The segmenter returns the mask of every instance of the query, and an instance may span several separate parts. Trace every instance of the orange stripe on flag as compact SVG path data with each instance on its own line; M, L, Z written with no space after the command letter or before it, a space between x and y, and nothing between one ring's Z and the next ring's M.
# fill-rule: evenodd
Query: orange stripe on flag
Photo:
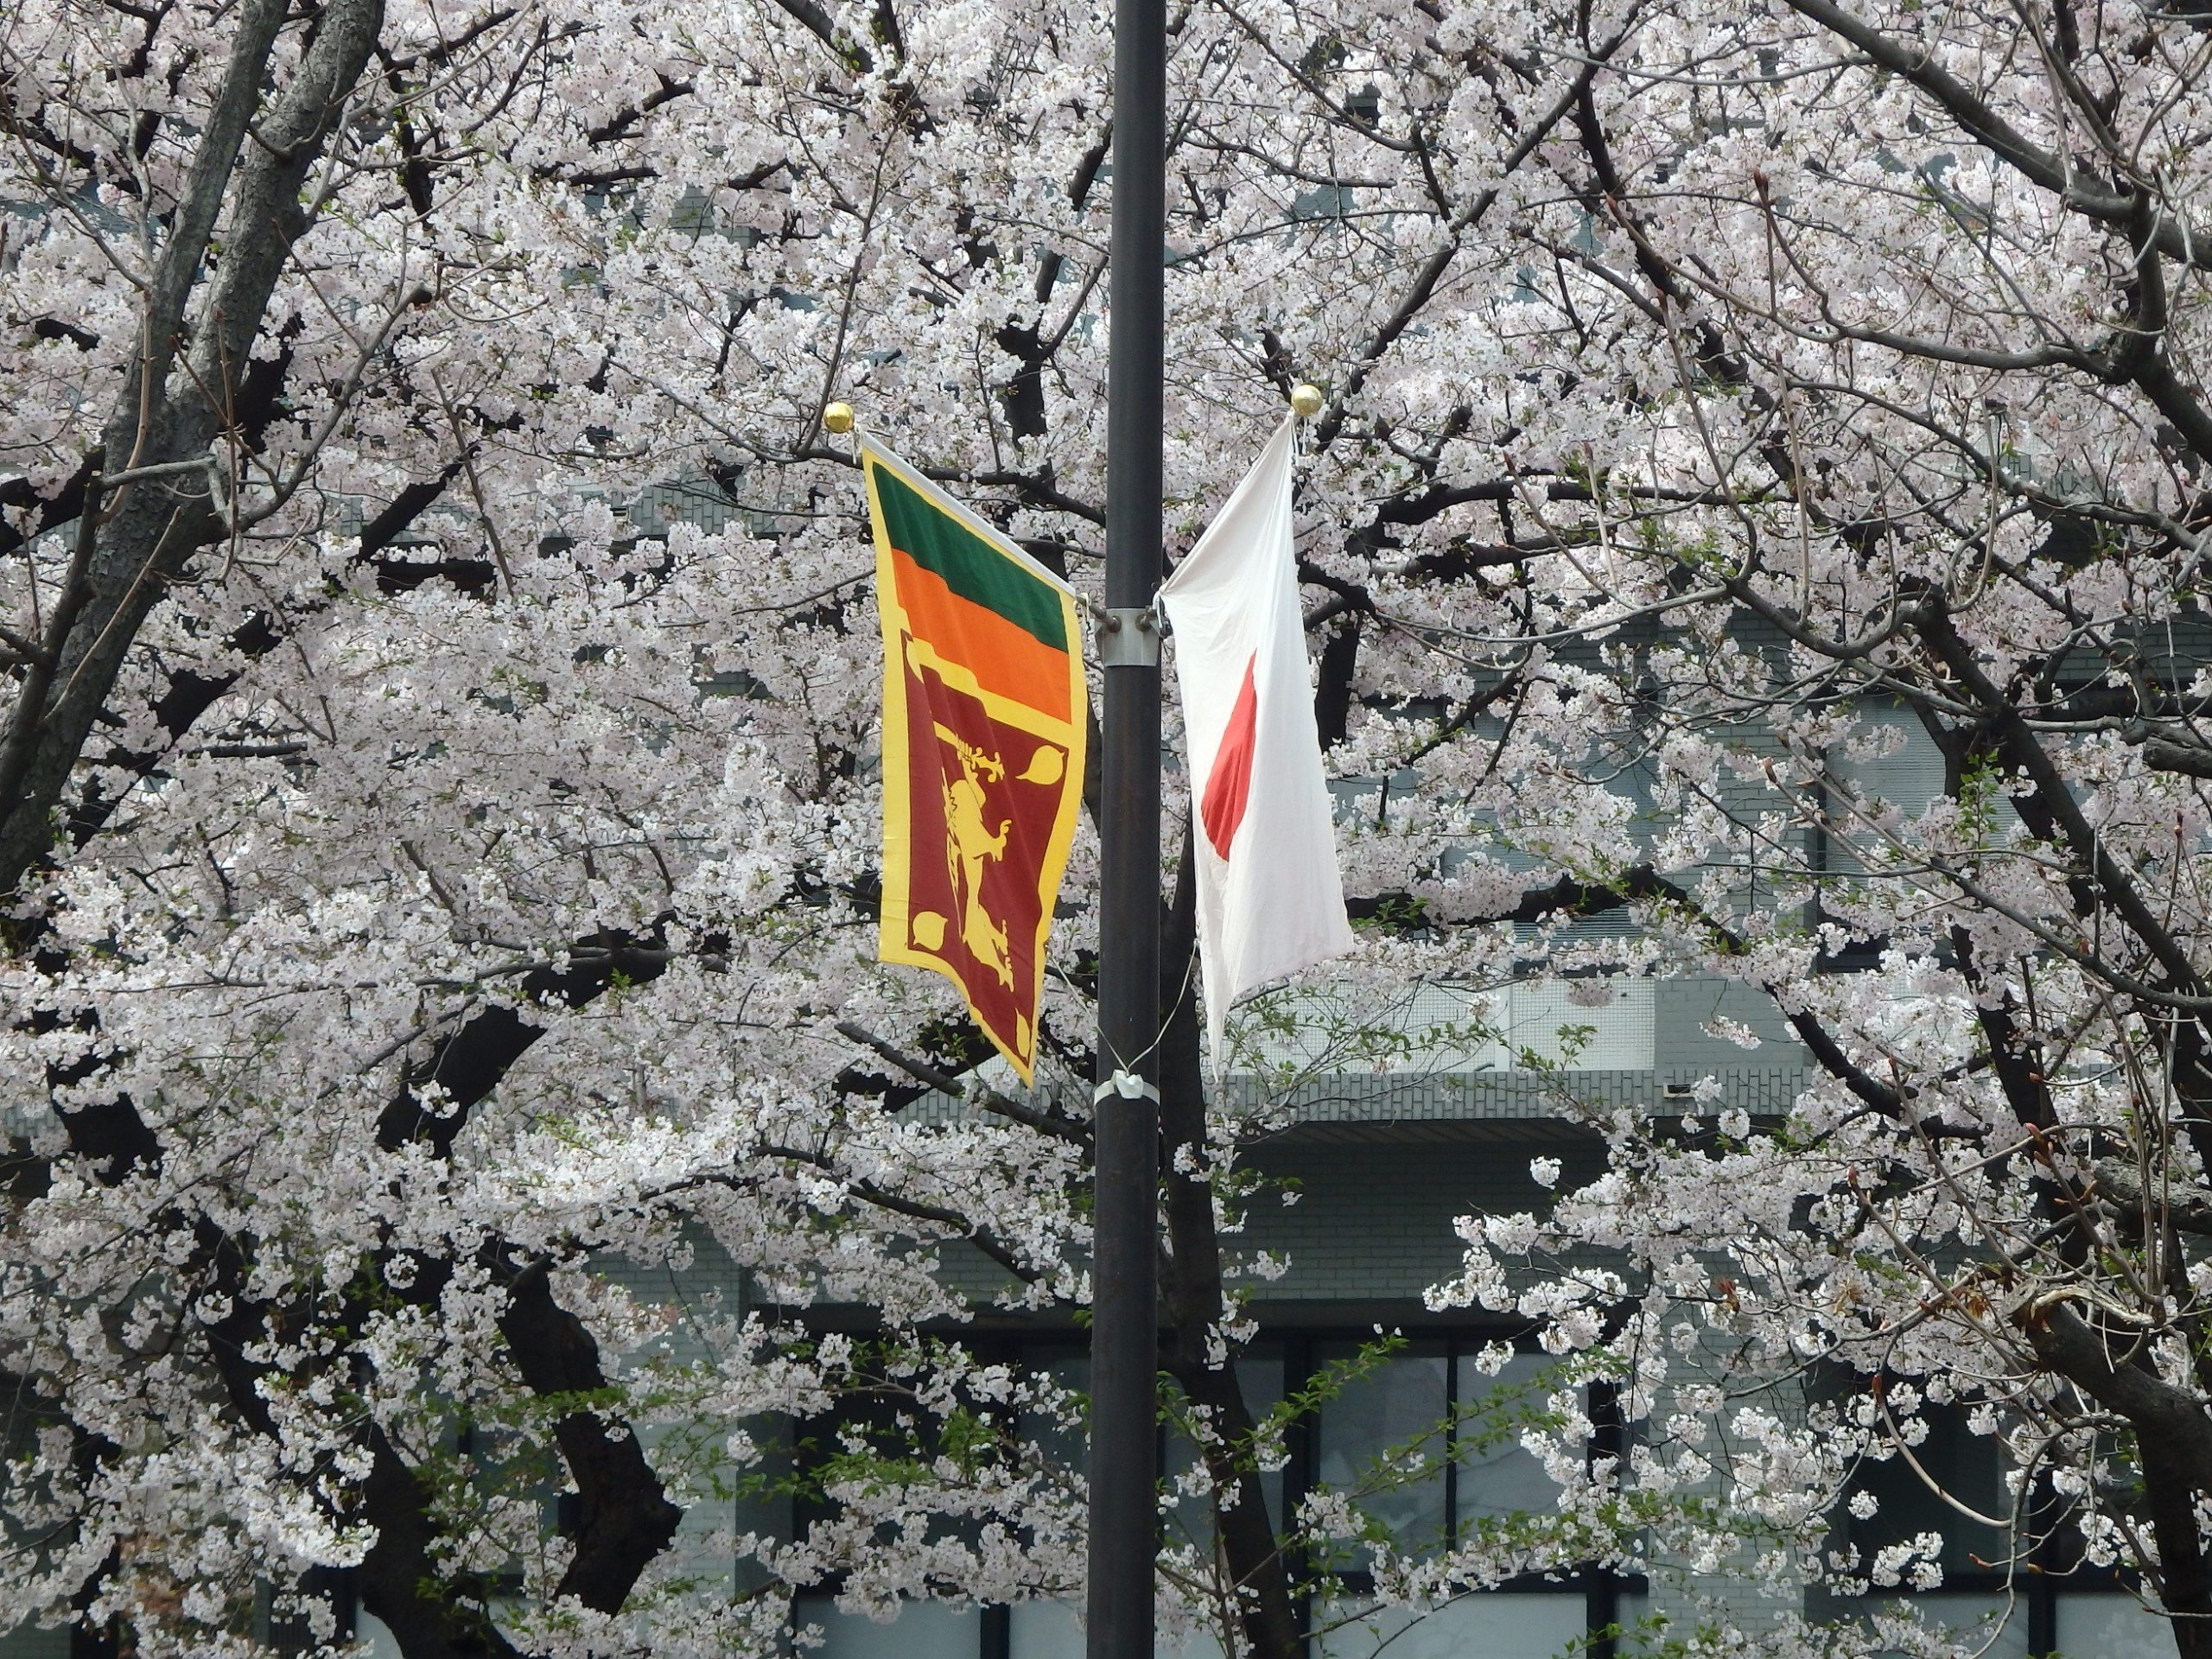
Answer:
M951 591L943 579L894 547L891 552L899 604L916 638L930 645L940 659L968 668L981 688L1065 722L1071 717L1069 657L1001 616Z

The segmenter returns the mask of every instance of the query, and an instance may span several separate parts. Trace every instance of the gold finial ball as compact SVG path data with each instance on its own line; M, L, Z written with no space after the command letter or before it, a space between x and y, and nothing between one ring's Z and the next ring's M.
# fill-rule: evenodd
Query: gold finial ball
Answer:
M1295 413L1302 418L1311 418L1319 413L1324 406L1324 395L1319 388L1310 384L1300 384L1293 390L1290 397L1291 405Z
M830 433L841 435L849 433L854 426L855 417L854 410L843 402L832 402L823 410L823 425Z

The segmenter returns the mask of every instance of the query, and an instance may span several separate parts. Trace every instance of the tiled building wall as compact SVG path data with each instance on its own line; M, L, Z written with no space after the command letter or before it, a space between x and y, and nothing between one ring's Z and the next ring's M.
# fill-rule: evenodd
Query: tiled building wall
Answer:
M1350 1139L1341 1131L1293 1139L1255 1154L1253 1164L1297 1192L1294 1205L1263 1194L1254 1200L1243 1231L1228 1242L1233 1249L1288 1257L1290 1268L1280 1280L1252 1281L1256 1299L1268 1303L1356 1303L1373 1306L1366 1319L1389 1315L1389 1303L1417 1314L1424 1291L1458 1274L1462 1249L1453 1220L1469 1213L1518 1211L1535 1208L1546 1196L1529 1173L1529 1159L1543 1154L1567 1160L1567 1181L1594 1174L1601 1166L1601 1151L1587 1135L1565 1135L1557 1123L1496 1125L1457 1124L1444 1130L1383 1132L1389 1138Z

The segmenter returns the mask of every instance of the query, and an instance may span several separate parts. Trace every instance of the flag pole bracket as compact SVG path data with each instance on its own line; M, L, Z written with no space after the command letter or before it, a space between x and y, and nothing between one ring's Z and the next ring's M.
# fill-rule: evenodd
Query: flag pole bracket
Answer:
M1154 607L1106 609L1102 615L1097 637L1097 657L1103 667L1134 666L1152 668L1159 664L1160 633L1159 613Z
M1097 1085L1094 1091L1094 1105L1099 1104L1109 1098L1116 1097L1128 1100L1148 1099L1156 1106L1161 1100L1157 1086L1138 1074L1117 1068L1109 1080Z

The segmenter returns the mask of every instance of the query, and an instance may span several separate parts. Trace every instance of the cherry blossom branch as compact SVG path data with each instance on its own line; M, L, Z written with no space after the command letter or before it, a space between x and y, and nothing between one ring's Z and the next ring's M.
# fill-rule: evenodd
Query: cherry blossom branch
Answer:
M2029 180L2056 196L2068 208L2117 228L2126 228L2137 214L2139 186L2126 194L2095 189L2069 158L2058 156L2032 143L1984 100L1945 70L1926 48L1904 45L1828 0L1787 0L1793 9L1825 29L1850 43L1876 65L1925 92L1966 130ZM2200 249L2196 233L2189 226L2163 217L2151 244L2167 258L2200 269L2212 269L2212 244Z
M955 1100L972 1103L1009 1120L1073 1144L1087 1147L1091 1141L1084 1126L1055 1113L1036 1111L985 1085L978 1078L958 1077L904 1051L855 1022L841 1020L833 1026L837 1033L870 1050L926 1087Z

